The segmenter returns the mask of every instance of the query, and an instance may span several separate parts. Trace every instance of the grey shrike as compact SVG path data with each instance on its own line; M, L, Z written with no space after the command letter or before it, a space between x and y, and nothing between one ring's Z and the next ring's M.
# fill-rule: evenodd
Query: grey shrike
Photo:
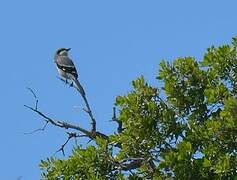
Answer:
M72 48L61 48L57 50L55 54L54 61L56 63L57 69L61 77L67 82L67 80L71 80L76 88L81 94L83 96L85 96L85 92L83 88L78 80L78 74L75 66L73 62L68 56L68 51Z

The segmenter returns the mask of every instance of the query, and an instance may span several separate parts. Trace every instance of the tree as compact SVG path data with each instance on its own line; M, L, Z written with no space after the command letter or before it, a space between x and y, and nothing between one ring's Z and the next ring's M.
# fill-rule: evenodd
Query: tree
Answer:
M115 104L116 108L120 110L117 118L115 113L113 119L118 125L117 132L111 135L106 135L100 132L84 130L78 126L56 121L48 117L36 108L32 108L32 110L45 118L46 124L50 123L62 128L71 128L81 133L80 135L76 133L68 133L68 139L84 135L96 142L84 148L77 146L73 149L72 153L68 158L63 160L52 157L41 161L40 165L43 179L160 179L233 179L237 178L237 77L237 38L233 38L232 44L208 48L202 60L198 61L191 57L176 58L172 63L161 61L157 80L163 82L163 87L153 87L146 82L142 76L132 82L133 90L124 96L117 96ZM63 150L66 143L59 150Z

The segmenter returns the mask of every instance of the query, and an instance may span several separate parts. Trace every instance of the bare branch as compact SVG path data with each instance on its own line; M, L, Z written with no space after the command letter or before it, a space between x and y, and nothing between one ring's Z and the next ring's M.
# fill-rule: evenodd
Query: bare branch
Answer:
M149 168L150 166L150 171L154 171L156 167L154 163L151 159L148 159L148 160L142 157L129 157L124 159L123 159L119 161L117 161L113 159L111 160L113 161L115 165L115 169L113 170L120 170L127 171L131 172L133 170L141 167L144 163L148 163Z
M117 120L116 115L116 109L117 108L113 107L113 115L112 120Z
M132 161L131 163L124 165L122 165L122 170L127 171L139 168L142 164L142 161L140 160L135 160L137 161Z
M144 158L128 158L123 160L122 160L118 162L115 162L115 163L117 167L115 168L121 170L126 171L130 171L134 169L136 169L140 167L141 167L142 164L144 160Z
M137 160L142 161L145 159L143 158L139 158L141 157L136 158L130 157L126 159L124 159L119 162L120 164L129 162L134 161L139 161Z
M63 156L65 156L64 146L65 148L65 146L69 141L72 137L69 136L65 143L59 148L61 149L58 149L55 153L55 154L61 151L62 151Z
M65 153L64 148L71 138L83 137L82 136L84 135L77 135L76 133L72 132L67 132L68 136L68 138L64 144L60 147L60 149L56 151L56 153L62 151L62 152L65 157Z
M108 136L102 133L98 132L92 132L73 124L68 123L64 121L62 121L54 120L46 115L40 111L29 106L25 105L23 105L27 108L38 114L42 117L43 117L45 121L50 123L55 126L66 129L72 129L77 130L83 133L88 137L91 139L95 139L97 136L101 137L105 139L108 139Z
M154 172L156 168L156 166L152 159L148 160L148 163L151 171Z
M114 121L118 123L118 125L117 132L120 133L123 131L122 124L122 120L121 122L118 118L117 120L116 113L116 109L117 108L113 107L113 114L112 121Z
M36 101L35 102L35 109L39 108L38 107L38 99L35 92L34 92L32 88L27 87L27 88L32 94Z
M27 87L27 88L33 95L35 99L38 99L35 93L32 88Z
M57 123L52 119L47 116L38 110L27 105L24 105L25 107L35 112L44 118L45 121L47 122L47 121L56 126L63 127L61 125Z
M31 132L25 133L23 134L32 134L39 131L44 131L47 126L49 122L50 121L46 121L43 127L41 128L39 128Z

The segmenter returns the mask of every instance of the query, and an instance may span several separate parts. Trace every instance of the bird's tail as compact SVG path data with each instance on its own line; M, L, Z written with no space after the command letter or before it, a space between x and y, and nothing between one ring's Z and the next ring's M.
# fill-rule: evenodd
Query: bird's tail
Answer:
M78 90L83 97L85 96L85 92L82 86L76 77L72 76L71 78L74 83L75 88Z

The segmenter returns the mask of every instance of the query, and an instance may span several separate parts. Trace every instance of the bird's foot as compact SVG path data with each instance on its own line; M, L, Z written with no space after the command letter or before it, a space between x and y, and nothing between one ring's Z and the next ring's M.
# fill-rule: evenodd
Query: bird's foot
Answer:
M73 87L73 82L71 82L69 86L72 87Z

